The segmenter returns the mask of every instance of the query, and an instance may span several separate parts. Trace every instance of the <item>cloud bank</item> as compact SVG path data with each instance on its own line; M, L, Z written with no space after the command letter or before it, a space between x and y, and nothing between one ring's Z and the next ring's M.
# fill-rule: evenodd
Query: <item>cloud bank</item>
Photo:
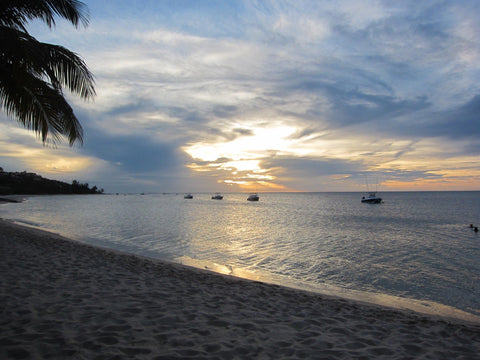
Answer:
M92 15L88 29L75 30L62 23L52 33L39 24L32 24L31 32L43 41L63 44L82 55L96 76L98 96L92 104L70 99L84 127L86 140L82 148L47 149L1 114L0 159L5 169L24 167L47 176L53 173L57 178L88 180L110 192L131 191L242 191L255 188L260 191L363 191L366 178L380 179L382 190L480 190L480 36L479 3L451 1L414 2L347 1L335 4L313 1L258 1L108 2L86 1Z

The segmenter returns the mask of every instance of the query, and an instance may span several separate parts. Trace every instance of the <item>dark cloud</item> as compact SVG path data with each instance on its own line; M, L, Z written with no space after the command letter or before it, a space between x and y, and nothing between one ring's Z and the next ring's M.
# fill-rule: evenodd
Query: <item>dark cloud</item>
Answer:
M240 128L236 128L232 131L235 133L244 136L253 136L254 134L254 132L250 129Z
M210 128L203 130L205 131L210 135L215 135L222 138L227 141L232 141L240 137L247 136L253 136L254 134L252 130L248 129L240 128L236 128L230 131L224 131L220 129L217 127L210 127Z
M361 123L373 121L383 121L387 119L415 112L431 106L426 97L409 100L398 99L392 96L376 95L369 95L358 91L339 92L336 97L335 92L330 92L331 100L334 105L331 118L331 122L332 127L355 125Z
M123 135L119 136L113 136L106 133L97 132L91 134L90 131L83 148L83 152L89 155L119 166L129 174L151 172L167 172L180 169L183 161L182 156L178 150L178 144L172 144L152 141L149 137L136 135L128 136Z
M272 173L293 175L298 178L344 174L348 175L362 170L362 162L356 162L338 159L318 158L305 158L275 157L270 159L262 160L261 163L262 168L272 169Z
M469 155L473 155L477 156L480 155L480 141L477 140L479 139L474 139L476 140L466 145L463 150L463 154Z
M209 122L210 118L204 115L204 114L200 109L193 107L187 107L168 105L163 104L161 100L133 94L127 103L116 104L102 115L102 117L107 116L120 118L125 115L132 115L140 118L146 114L165 114L174 119L177 119L186 123L191 126L189 123L194 123L199 126ZM161 126L161 123L155 125Z
M476 95L469 101L455 108L442 111L435 111L430 109L426 111L412 112L407 120L405 115L388 119L378 127L383 133L398 137L423 138L443 138L457 141L476 142L480 135L480 95ZM470 149L476 149L476 146L470 146ZM478 150L474 153L478 154Z
M105 112L105 115L116 116L133 113L144 112L151 111L155 109L154 103L150 100L142 97L138 97L129 102L129 103L118 105Z
M227 162L232 161L232 159L222 157L212 161L203 161L196 159L191 163L200 166L204 166L204 167L209 165L212 164L218 165L219 164L223 164Z
M435 119L432 120L431 124L428 128L432 136L443 136L455 139L464 138L473 138L478 139L480 135L480 95L477 95L468 102L450 111L435 114Z
M318 102L312 104L311 108L304 114L297 115L314 122L320 120L328 123L328 127L332 129L374 121L383 121L391 118L413 113L431 107L432 103L425 95L408 99L399 98L393 95L389 85L365 72L357 76L364 79L358 82L341 78L333 81L328 76L314 75L310 73L301 75L297 72L294 77L288 75L284 82L284 88L277 91L276 97L284 97L296 93L303 96L307 99L318 97ZM371 91L376 88L381 91ZM355 71L362 73L359 69Z
M418 170L385 170L387 171L376 172L374 175L381 176L382 180L410 181L414 181L420 179L426 179L430 180L439 179L443 177L443 175L437 173L433 173L427 170L420 171Z
M229 118L233 115L238 111L238 107L237 106L225 105L221 105L219 106L215 106L212 111L213 115L214 115L219 118Z

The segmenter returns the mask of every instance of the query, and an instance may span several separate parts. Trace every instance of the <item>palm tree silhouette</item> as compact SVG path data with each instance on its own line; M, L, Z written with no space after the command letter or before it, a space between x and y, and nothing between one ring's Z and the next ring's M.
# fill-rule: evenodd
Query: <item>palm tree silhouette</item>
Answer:
M88 9L82 2L74 0L1 0L0 5L0 103L7 114L41 137L43 144L50 143L54 144L63 137L67 137L70 147L76 142L83 144L83 130L71 107L64 97L62 89L64 87L86 100L94 98L95 93L93 75L79 56L64 47L40 42L30 35L25 28L26 23L34 19L40 19L49 27L55 26L55 16L63 17L77 27L81 24L88 26Z

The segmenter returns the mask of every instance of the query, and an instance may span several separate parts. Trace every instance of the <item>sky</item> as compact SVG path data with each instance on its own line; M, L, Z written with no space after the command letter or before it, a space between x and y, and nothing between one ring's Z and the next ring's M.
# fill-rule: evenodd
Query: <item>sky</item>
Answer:
M6 171L30 171L49 178L70 182L74 179L104 188L106 192L364 191L376 185L380 191L480 190L480 5L480 1L315 1L225 1L181 0L173 1L85 0L90 16L89 26L76 28L60 19L52 31L41 22L32 22L28 29L38 40L67 47L81 56L95 76L97 97L88 103L66 92L67 97L84 129L84 146L69 147L66 142L48 147L0 110L0 165Z

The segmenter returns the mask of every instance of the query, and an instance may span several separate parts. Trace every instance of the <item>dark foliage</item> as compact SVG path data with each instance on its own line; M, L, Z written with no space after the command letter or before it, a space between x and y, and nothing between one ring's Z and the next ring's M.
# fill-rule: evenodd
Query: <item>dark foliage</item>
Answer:
M89 71L83 60L76 54L61 46L44 43L37 40L28 33L25 26L30 20L39 19L50 27L54 26L56 16L66 19L75 26L88 24L88 12L86 6L79 1L71 0L0 0L0 107L11 117L27 128L32 130L40 136L44 144L48 142L54 143L65 137L71 146L76 142L83 144L83 130L71 107L66 100L63 90L67 89L85 99L92 99L95 95L93 74Z
M73 180L72 184L67 183L55 180L48 179L34 173L22 172L6 172L0 171L0 195L23 194L27 195L50 194L99 194L103 193L103 189L98 190L96 186L89 187L88 183L81 183L76 180Z

